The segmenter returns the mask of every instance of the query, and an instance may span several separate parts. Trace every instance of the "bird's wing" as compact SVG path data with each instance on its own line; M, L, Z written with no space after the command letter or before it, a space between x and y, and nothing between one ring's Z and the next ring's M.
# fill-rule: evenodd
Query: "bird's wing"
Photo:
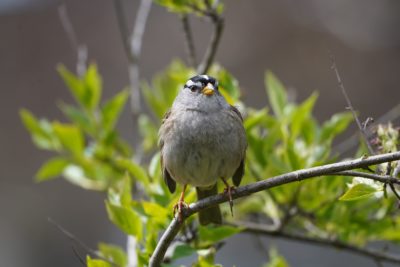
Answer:
M244 147L243 155L243 159L242 157L239 167L236 170L232 178L233 183L235 186L239 186L242 178L244 174L245 166L245 151L247 147L247 143ZM231 105L230 108L230 110L234 112L231 112L239 119L242 124L243 122L243 118L240 112L236 107ZM244 127L243 130L244 132Z
M168 188L171 193L174 193L176 189L176 183L172 178L166 167L164 166L163 161L163 151L164 141L162 137L162 134L159 135L159 140L158 144L160 149L160 157L162 173L163 178ZM169 109L164 116L162 120L162 124L160 130L161 133L163 131L171 112Z
M230 110L234 112L240 120L242 122L243 122L243 118L240 112L235 106L231 105L230 106Z

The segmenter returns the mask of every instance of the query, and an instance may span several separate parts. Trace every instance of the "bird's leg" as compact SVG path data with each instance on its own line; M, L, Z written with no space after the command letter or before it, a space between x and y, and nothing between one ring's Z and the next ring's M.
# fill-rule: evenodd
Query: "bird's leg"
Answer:
M227 193L229 198L230 209L232 217L233 217L233 206L232 191L236 190L234 186L230 186L228 182L223 178L221 177L222 180L225 185L224 193Z
M186 191L187 184L183 185L183 190L177 203L174 205L173 210L174 218L175 216L176 211L178 211L178 218L181 223L182 221L182 210L183 208L187 208L188 206L184 201L185 189Z

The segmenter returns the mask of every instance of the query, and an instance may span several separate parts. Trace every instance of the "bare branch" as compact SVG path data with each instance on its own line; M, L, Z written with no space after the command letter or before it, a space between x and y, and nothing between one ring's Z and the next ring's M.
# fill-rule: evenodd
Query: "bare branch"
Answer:
M238 227L242 227L244 232L255 234L258 236L261 235L273 236L274 237L288 239L293 241L307 243L313 245L323 246L338 249L365 257L369 258L375 261L382 261L394 263L400 263L400 256L391 254L377 250L359 247L342 242L338 240L334 240L310 237L298 234L285 232L286 231L274 229L270 227L255 223L247 222L241 222L239 223L233 223L231 224Z
M76 70L78 75L81 76L86 72L86 69L88 53L86 45L82 44L81 45L78 41L77 35L69 18L67 10L67 9L64 3L58 7L58 12L61 23L68 38L72 49L76 54L77 60Z
M181 17L181 21L182 23L185 40L186 48L188 56L189 65L193 67L197 66L195 47L193 37L190 25L188 15L184 13Z
M74 235L68 231L59 224L52 219L48 217L48 221L55 226L55 227L72 241L78 245L82 248L89 254L100 259L109 263L114 266L118 266L115 263L104 257L97 251L91 248L78 238Z
M357 134L353 134L352 136L340 143L332 149L340 154L341 154L345 153L356 147L359 143L359 135ZM394 120L400 117L400 103L392 108L386 113L376 120L376 123L386 123L390 121ZM369 138L373 135L369 132L367 138Z
M331 68L334 70L338 84L344 96L347 103L347 105L353 116L359 129L362 136L370 154L372 155L374 154L374 150L371 145L368 138L368 135L365 128L362 125L359 119L355 110L354 109L350 99L345 88L337 68L335 59L332 53L330 53L330 57L332 64Z
M340 172L335 173L332 175L343 176L361 177L365 178L372 179L383 183L392 182L398 178L386 175L379 175L371 173L362 172L356 171L342 171Z
M124 13L123 5L121 0L114 0L114 7L116 14L118 25L121 35L125 52L129 61L128 71L130 84L131 98L131 111L135 119L141 110L140 92L139 88L140 84L139 63L143 37L148 16L151 8L152 2L151 0L141 0L137 13L135 22L132 34L129 34Z
M236 188L232 194L232 198L235 199L247 196L257 192L285 184L296 182L315 177L329 175L334 175L341 172L365 167L382 163L395 161L400 159L400 151L396 152L390 153L352 160L335 163L291 172L277 176ZM204 209L229 201L227 194L219 194L201 200L191 204L188 209L184 209L181 220L174 218L162 236L150 260L149 266L154 267L160 266L162 262L167 249L179 231L186 218ZM380 176L373 175L365 178L367 178L387 183L400 184L400 180L392 177Z
M224 26L224 22L223 18L219 16L216 12L215 12L210 15L209 15L214 25L213 33L209 44L202 61L198 67L197 69L197 73L202 74L206 74L208 71L214 60L215 55L221 38Z

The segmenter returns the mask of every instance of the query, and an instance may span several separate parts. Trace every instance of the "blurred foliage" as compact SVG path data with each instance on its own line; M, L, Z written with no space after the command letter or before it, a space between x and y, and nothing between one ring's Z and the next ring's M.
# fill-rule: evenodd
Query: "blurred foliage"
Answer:
M223 12L224 6L220 1L216 0L210 0L206 1L202 0L154 0L154 2L166 8L170 11L175 13L182 14L194 14L198 16L204 16L205 13L209 12L210 9L215 9L219 15Z
M262 267L289 267L289 265L286 261L277 251L273 246L269 251L269 262Z
M171 195L163 181L160 170L160 156L157 150L157 134L163 115L171 105L177 93L195 72L179 61L174 61L166 70L156 75L151 82L142 82L142 93L151 114L140 114L138 126L143 139L142 148L149 160L148 164L139 164L132 160L133 150L118 134L116 124L129 94L124 90L105 102L101 102L102 82L95 65L91 65L83 77L75 76L62 65L57 69L76 101L76 105L62 103L60 108L69 122L51 121L37 118L28 110L20 110L22 121L30 133L34 143L38 148L54 152L55 156L42 165L35 176L39 182L62 176L72 183L87 189L107 191L106 209L110 220L125 233L135 237L137 241L136 250L139 266L145 266L157 243L159 233L166 228L172 218L172 208L178 198L177 194ZM257 216L267 223L281 225L282 229L289 232L301 232L308 236L333 239L361 246L376 240L400 241L400 220L396 213L395 198L390 194L384 197L382 184L361 178L326 177L307 180L274 188L240 200L235 205L235 220ZM313 116L313 108L318 96L314 93L299 104L289 101L284 85L269 71L265 76L266 97L270 100L271 113L267 107L259 109L245 107L240 101L240 91L238 81L222 67L214 65L209 73L220 81L220 89L230 103L238 105L244 116L244 123L249 145L247 153L246 173L242 184L250 183L295 170L330 163L338 159L332 151L332 141L353 121L349 112L337 113L321 124ZM187 228L182 235L182 241L172 248L169 257L171 263L164 266L173 266L172 261L185 257L198 255L192 266L217 266L214 262L217 244L242 230L229 226L199 226L193 217L188 219ZM398 149L399 133L390 125L377 128L377 137L382 153ZM113 245L100 243L98 248L100 255L119 266L127 266L127 256L123 249ZM270 250L270 262L264 266L289 266L275 250ZM87 257L87 266L111 266L108 261ZM196 201L193 187L185 198L187 202ZM227 205L223 205L223 211L228 214Z

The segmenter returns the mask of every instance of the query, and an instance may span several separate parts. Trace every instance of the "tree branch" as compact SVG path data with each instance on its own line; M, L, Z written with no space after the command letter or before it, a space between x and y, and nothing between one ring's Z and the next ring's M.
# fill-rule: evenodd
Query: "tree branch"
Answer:
M331 68L334 70L338 84L344 96L349 110L351 111L354 118L362 136L370 154L372 155L374 154L374 150L370 143L368 138L368 134L366 131L365 127L363 127L360 121L348 95L341 78L337 67L335 59L332 53L330 53L330 58L332 63Z
M147 19L151 8L152 0L141 0L137 13L135 23L133 29L132 34L128 34L128 29L121 0L114 0L114 7L123 43L124 49L128 59L128 71L130 84L131 98L130 96L131 104L131 111L135 119L141 110L140 91L139 89L140 85L139 64L143 35L145 30Z
M307 169L298 170L277 176L236 188L232 194L232 198L235 199L250 195L254 193L278 186L294 182L298 182L310 178L327 175L335 175L341 172L354 169L362 168L386 162L391 162L400 159L400 151L396 152L390 153L352 160L335 163ZM229 201L227 194L219 194L201 200L191 204L188 209L184 209L181 220L174 218L162 236L150 260L149 265L151 267L156 267L160 266L162 262L167 249L175 237L178 233L186 218L202 210L221 203ZM378 176L374 175L366 178L388 183L400 184L400 180L392 177Z
M214 25L213 33L209 44L202 61L198 67L197 69L197 73L202 74L206 74L214 60L214 59L223 30L224 26L224 22L223 18L219 16L215 10L214 11L214 12L210 14L209 15Z
M350 137L345 140L334 147L333 150L334 151L340 154L343 154L355 148L359 143L359 135L355 133ZM386 113L376 120L375 123L386 123L393 120L398 119L400 116L400 104L397 104L397 105L393 107ZM372 137L372 133L368 133L368 138Z
M232 223L232 225L243 228L243 232L246 232L258 235L264 235L287 239L299 242L307 243L313 245L323 246L333 248L341 249L345 251L365 257L369 258L375 261L382 261L394 263L400 263L400 258L399 256L379 251L379 250L364 248L359 247L342 242L338 240L332 240L319 238L315 238L297 234L293 233L289 233L282 230L274 229L272 227L266 226L260 224L249 222Z
M64 3L58 7L58 10L59 18L66 34L70 43L72 49L76 54L77 59L76 68L77 73L79 76L83 76L83 75L86 71L87 59L88 53L86 45L82 44L80 44L78 40L77 35L69 18L67 10L67 9Z
M193 67L197 66L195 47L193 37L190 25L188 15L184 13L181 17L181 21L182 23L185 40L186 48L188 56L189 65Z

